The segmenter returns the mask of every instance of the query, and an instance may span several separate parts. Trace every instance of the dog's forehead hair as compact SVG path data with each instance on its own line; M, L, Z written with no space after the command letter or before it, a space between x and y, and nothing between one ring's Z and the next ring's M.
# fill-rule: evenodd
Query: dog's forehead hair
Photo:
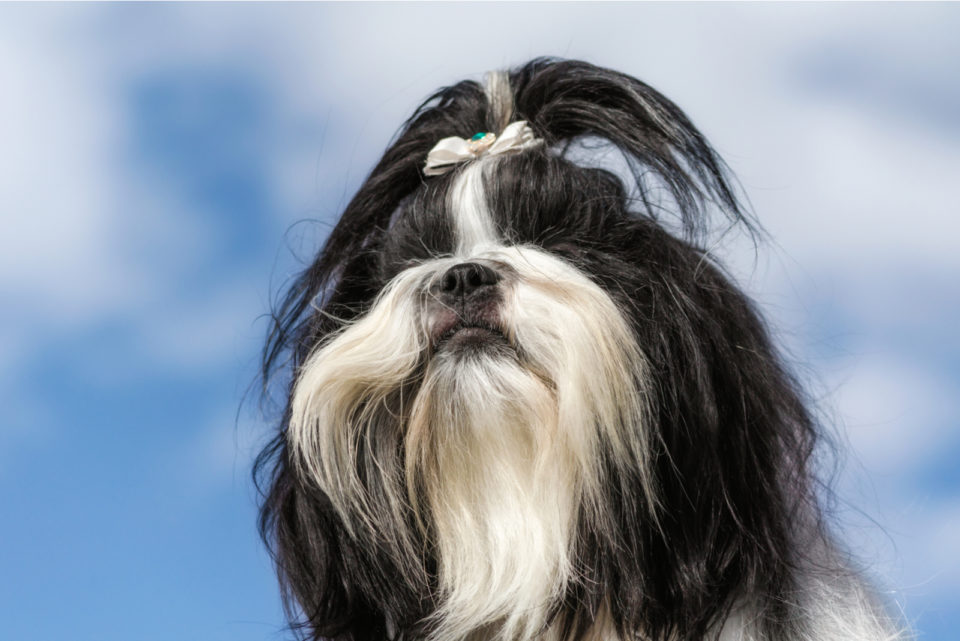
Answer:
M485 159L471 163L463 168L456 177L448 192L447 207L455 237L455 255L461 257L469 256L481 248L493 245L498 242L496 226L488 206L483 181Z

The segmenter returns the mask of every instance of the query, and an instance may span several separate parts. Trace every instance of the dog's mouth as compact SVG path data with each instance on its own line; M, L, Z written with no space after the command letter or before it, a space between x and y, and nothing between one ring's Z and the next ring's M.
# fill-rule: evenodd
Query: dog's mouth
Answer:
M494 323L481 320L468 320L459 318L437 329L433 343L434 352L445 350L465 350L480 349L490 345L503 346L508 345L508 341L501 327Z

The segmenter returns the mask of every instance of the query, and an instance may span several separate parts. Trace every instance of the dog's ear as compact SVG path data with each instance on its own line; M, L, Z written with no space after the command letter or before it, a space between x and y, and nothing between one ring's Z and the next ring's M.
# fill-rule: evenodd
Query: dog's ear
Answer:
M514 112L510 119L528 121L537 136L545 140L549 147L563 146L586 137L596 137L610 142L622 152L632 175L632 184L625 185L626 192L634 194L644 213L656 219L659 210L666 208L679 215L684 231L693 239L706 230L708 209L712 207L752 230L753 226L738 196L738 190L726 166L683 112L672 102L649 86L627 75L584 62L539 58L510 73ZM673 203L662 203L663 192Z

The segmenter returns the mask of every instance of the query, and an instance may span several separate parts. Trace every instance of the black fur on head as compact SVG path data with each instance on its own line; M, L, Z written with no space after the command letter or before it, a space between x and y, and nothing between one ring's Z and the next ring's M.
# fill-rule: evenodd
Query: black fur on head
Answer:
M786 371L756 310L702 247L710 211L722 211L731 222L751 228L723 163L676 105L644 83L617 72L576 61L537 59L508 73L508 99L470 80L439 90L407 122L347 207L318 255L277 305L263 357L264 384L280 371L290 374L290 399L311 357L371 311L387 285L411 266L450 256L456 248L452 188L462 170L427 178L422 171L429 151L443 138L503 129L510 122L525 120L543 145L484 165L482 179L486 202L503 246L534 247L578 271L605 293L624 319L644 361L630 377L643 406L644 452L624 455L601 435L595 453L595 480L600 489L576 509L569 541L570 577L551 601L539 632L573 640L602 625L623 639L698 640L718 633L732 612L744 606L762 638L799 637L807 623L797 614L810 558L829 548L819 522L809 462L817 434L799 387ZM290 618L305 638L346 640L417 639L435 633L444 596L439 577L442 561L430 512L414 509L425 486L413 481L413 496L392 496L392 469L369 461L404 461L406 407L416 395L431 357L427 348L410 367L416 372L382 399L395 413L371 413L351 455L363 500L374 517L347 523L340 505L298 465L288 432L294 409L288 404L274 441L259 455L254 475L264 493L259 526L277 565ZM584 139L607 141L625 155L631 176L579 164L570 149ZM679 217L681 233L669 233L659 216L665 209ZM496 620L473 637L495 636ZM641 425L621 425L628 438ZM523 345L518 343L516 360L524 363Z

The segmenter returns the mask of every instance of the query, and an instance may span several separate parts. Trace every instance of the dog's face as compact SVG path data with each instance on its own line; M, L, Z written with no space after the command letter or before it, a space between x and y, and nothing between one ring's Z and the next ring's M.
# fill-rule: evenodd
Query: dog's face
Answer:
M642 629L649 638L683 638L715 628L733 603L788 584L794 535L807 526L809 496L806 469L814 428L750 304L691 239L676 238L658 223L658 206L671 206L693 231L708 200L736 219L742 215L718 159L676 106L635 80L581 63L536 62L486 88L468 82L445 90L412 120L352 202L315 263L299 280L280 309L266 357L266 370L285 349L294 355L293 381L281 433L260 460L272 472L262 525L274 548L285 585L315 638L529 639L584 635L609 638ZM423 161L438 139L486 128L499 130L522 116L540 142L511 154L478 156L439 175L423 174ZM625 153L633 173L625 176L579 164L566 152L572 139L584 135L604 137Z
M634 324L640 322L636 301L645 271L636 258L626 213L616 209L621 196L604 173L579 169L543 150L527 157L479 159L428 186L396 211L379 255L377 292L362 314L323 340L301 369L293 395L289 439L300 472L327 494L345 525L359 531L366 527L384 537L426 535L437 546L440 584L447 612L472 623L512 616L535 631L566 587L577 520L586 512L599 519L607 511L601 457L637 477L638 501L653 501L652 481L644 476L652 450L645 420L647 368ZM410 511L422 532L408 532ZM571 186L562 179L573 173L579 179ZM370 502L371 486L383 502Z

